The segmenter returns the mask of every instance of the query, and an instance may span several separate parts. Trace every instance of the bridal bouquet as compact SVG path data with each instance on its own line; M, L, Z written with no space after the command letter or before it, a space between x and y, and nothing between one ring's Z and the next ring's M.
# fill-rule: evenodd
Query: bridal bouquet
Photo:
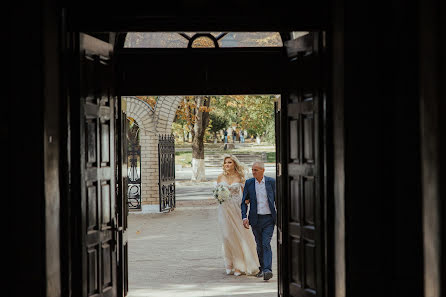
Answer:
M223 202L228 198L230 193L228 188L223 186L224 185L218 185L214 188L213 193L213 195L216 200L221 204Z

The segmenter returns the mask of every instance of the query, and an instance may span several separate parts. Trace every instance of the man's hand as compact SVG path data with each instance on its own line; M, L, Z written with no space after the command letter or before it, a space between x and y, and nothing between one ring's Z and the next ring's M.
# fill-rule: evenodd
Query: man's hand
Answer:
M249 199L246 199L245 202L246 205L249 205L250 202Z
M249 229L249 221L247 218L243 220L243 226L247 229Z

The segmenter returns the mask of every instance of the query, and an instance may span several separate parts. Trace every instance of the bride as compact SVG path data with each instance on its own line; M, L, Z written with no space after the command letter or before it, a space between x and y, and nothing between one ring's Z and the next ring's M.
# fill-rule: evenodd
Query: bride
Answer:
M218 206L218 221L220 228L223 242L224 258L226 273L238 276L242 274L251 275L255 275L259 270L259 262L257 254L255 240L252 231L243 227L240 207L245 179L245 168L234 155L224 155L223 173L218 176L217 181L217 185L222 185L228 188L230 192L230 197Z

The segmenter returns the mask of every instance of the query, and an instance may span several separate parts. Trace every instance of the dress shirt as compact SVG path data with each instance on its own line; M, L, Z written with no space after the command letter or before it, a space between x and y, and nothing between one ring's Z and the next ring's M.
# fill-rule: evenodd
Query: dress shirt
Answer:
M261 214L262 215L267 214L271 214L271 211L269 206L267 194L265 184L265 177L263 177L260 183L259 183L257 179L255 179L255 188L257 200L257 214Z

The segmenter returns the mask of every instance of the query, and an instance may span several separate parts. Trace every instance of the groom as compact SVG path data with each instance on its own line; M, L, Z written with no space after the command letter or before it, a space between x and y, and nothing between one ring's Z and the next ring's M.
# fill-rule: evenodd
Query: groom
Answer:
M249 179L245 182L241 207L241 211L244 227L248 229L250 224L252 227L252 231L255 237L257 248L257 252L260 264L260 272L255 276L262 277L263 275L264 280L268 280L273 277L272 270L272 252L270 243L273 233L276 220L275 197L275 179L264 176L265 167L263 162L255 162L252 166L252 170L253 178ZM249 214L247 218L247 209L250 202Z

